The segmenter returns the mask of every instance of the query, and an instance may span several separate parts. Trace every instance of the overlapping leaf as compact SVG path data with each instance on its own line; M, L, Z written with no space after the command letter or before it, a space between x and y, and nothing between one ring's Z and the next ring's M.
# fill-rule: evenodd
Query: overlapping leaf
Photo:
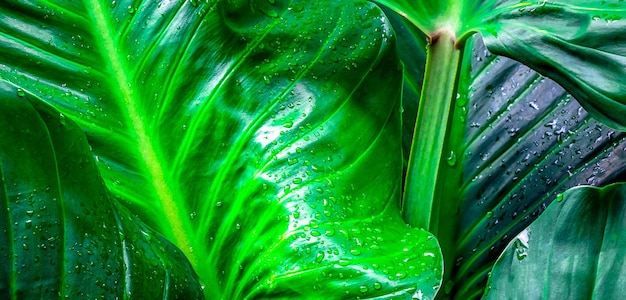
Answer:
M579 187L568 191L561 196L562 202L553 202L539 218L511 242L494 266L484 299L616 299L623 298L626 294L623 288L626 281L626 265L624 261L624 252L626 248L626 240L624 239L626 203L626 186L622 184L615 184L600 189L592 187Z
M151 230L124 208L115 203L102 182L83 133L73 122L31 96L0 80L0 175L2 186L0 193L0 257L0 294L3 299L99 298L190 299L202 298L203 294L194 270L182 253L160 235Z
M626 29L626 4L620 0L598 1L587 0L565 1L560 0L554 1L539 0L535 1L502 0L460 1L429 1L377 0L376 2L388 7L404 16L427 35L435 38L440 30L452 31L461 41L474 32L479 32L484 38L488 49L494 53L514 58L557 82L576 98L592 116L607 125L620 130L626 130L626 122L623 116L626 111L626 90L620 82L625 75L626 65L626 40L623 33Z
M490 263L506 243L540 213L556 194L578 184L605 184L624 176L624 135L618 131L612 130L591 119L587 112L601 122L615 128L624 129L624 90L620 78L624 77L623 57L624 5L621 1L401 1L377 1L405 17L434 41L441 30L455 32L458 47L462 47L465 38L476 31L483 35L488 48L495 53L511 57L550 77L575 97L568 96L555 82L541 77L523 65L487 54L487 50L479 48L478 53L466 47L459 85L455 121L451 132L465 125L466 139L463 146L447 153L450 167L463 166L463 180L447 176L447 188L441 191L453 214L458 210L461 220L459 227L448 230L456 236L453 243L457 249L455 271L447 285L449 293L461 299L480 296L477 282L484 282ZM454 204L455 195L463 195L463 200ZM587 110L580 108L572 99L578 100ZM415 52L421 55L422 49L408 49Z
M360 1L312 3L304 1L199 2L193 1L87 1L77 2L42 1L38 3L8 2L0 6L0 50L4 53L0 67L0 76L23 90L35 94L78 123L86 133L103 176L112 193L186 253L206 286L205 293L210 299L239 299L247 297L378 297L405 298L434 295L441 279L441 256L436 240L427 232L408 228L400 219L398 209L402 168L399 104L401 78L388 24L378 7Z
M446 290L459 300L480 297L491 265L508 242L538 216L559 192L580 184L604 185L624 178L626 174L626 141L623 133L609 128L592 119L580 105L557 84L518 62L491 54L478 37L470 40L462 64L454 125L466 132L462 148L458 153L448 154L450 168L462 168L464 174L458 185L447 191L447 200L458 204L458 226L446 219L446 226L454 226L452 240L455 247L452 267L448 268L450 279ZM424 47L403 47L403 60L411 60L415 63L424 51ZM415 109L408 109L419 100L410 93L404 93L405 113L415 113ZM421 81L422 77L405 73L405 81ZM404 128L413 128L411 118L403 118ZM404 145L407 152L410 148L409 143Z
M469 66L466 73L461 76L461 96L467 97L466 134L463 150L463 183L457 193L463 197L459 205L459 224L457 229L455 267L452 278L457 286L452 291L460 300L479 296L491 264L510 240L531 223L558 194L572 187L583 184L604 185L624 178L626 174L626 134L607 127L595 120L557 84L515 61L489 53L480 42L475 42L472 51L467 53L464 63Z
M626 5L622 0L600 1L578 0L580 1L542 1L521 4L517 1L499 1L493 11L498 13L487 17L479 27L489 49L494 53L508 56L520 61L554 80L567 90L595 118L607 125L622 131L626 130L626 88L623 83L623 79L626 74Z

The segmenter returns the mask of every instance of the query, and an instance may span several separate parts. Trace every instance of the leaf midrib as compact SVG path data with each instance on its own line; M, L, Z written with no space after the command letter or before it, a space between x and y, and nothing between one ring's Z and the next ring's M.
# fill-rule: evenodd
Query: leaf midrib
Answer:
M183 252L193 265L197 265L191 249L191 244L189 240L190 230L186 228L182 216L185 216L185 208L177 205L171 188L167 183L163 169L160 163L152 140L147 133L143 115L134 98L132 81L128 78L126 69L123 64L119 51L114 39L114 35L108 22L102 5L96 0L88 0L86 4L90 12L95 28L99 34L99 48L105 63L112 74L111 78L119 89L112 92L117 93L117 99L121 99L120 107L124 113L125 123L129 125L136 135L136 141L137 149L153 188L164 214L167 225L161 228L170 228L173 241Z

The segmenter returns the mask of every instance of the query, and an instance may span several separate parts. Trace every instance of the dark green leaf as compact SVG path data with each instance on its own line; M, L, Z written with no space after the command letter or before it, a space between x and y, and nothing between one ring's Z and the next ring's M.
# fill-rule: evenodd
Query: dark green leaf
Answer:
M102 182L82 130L71 120L19 89L0 80L0 181L3 187L0 191L0 258L0 297L4 299L52 299L61 297L71 299L105 299L130 297L140 299L187 299L202 298L203 294L194 271L182 253L160 235L151 230L125 209L115 203Z
M453 251L452 265L448 270L449 279L447 290L459 300L479 297L492 264L508 242L538 216L559 192L580 184L604 185L626 177L626 134L611 129L590 118L587 112L557 84L515 61L491 54L478 39L471 39L463 63L463 69L460 75L457 114L453 124L466 132L463 144L456 154L453 168L462 167L464 175L455 186L449 186L447 201L455 201L460 208L455 218L459 220L457 226L447 218L443 225L451 226ZM419 53L425 48L419 46L401 48L406 53ZM403 118L404 128L413 128L415 119ZM417 100L404 94L404 105ZM404 55L406 65L415 63L406 63L410 56ZM417 39L405 35L401 38ZM405 150L410 149L410 144L405 145ZM405 76L405 82L411 78Z
M614 184L604 188L580 187L569 190L558 198L563 201L552 203L542 215L509 244L494 266L484 299L620 299L626 296L624 289L626 282L626 264L624 260L626 248L626 240L623 233L626 229L626 184Z
M554 80L572 94L592 116L607 125L623 131L626 130L626 88L622 82L626 74L626 4L621 0L598 1L582 0L559 1L522 2L516 1L499 1L494 7L491 15L483 20L479 28L490 51L516 59Z
M626 118L622 118L626 111L626 89L621 83L626 73L626 40L623 33L626 28L626 4L621 0L597 1L592 0L522 1L512 0L441 1L375 0L402 15L431 38L436 40L443 30L453 33L461 42L475 31L481 33L489 50L496 54L508 56L522 62L558 83L577 99L590 114L608 126L621 130L626 130Z
M610 129L591 118L585 110L557 84L515 61L490 54L477 38L472 44L472 51L467 53L463 63L470 67L460 76L460 98L467 98L467 110L464 123L459 122L466 132L461 153L457 160L464 170L460 187L450 193L459 195L458 227L454 229L455 234L454 243L455 250L454 265L450 273L454 287L450 291L459 299L468 299L479 296L491 265L510 240L533 221L558 194L574 186L583 184L604 185L623 178L626 174L626 134Z

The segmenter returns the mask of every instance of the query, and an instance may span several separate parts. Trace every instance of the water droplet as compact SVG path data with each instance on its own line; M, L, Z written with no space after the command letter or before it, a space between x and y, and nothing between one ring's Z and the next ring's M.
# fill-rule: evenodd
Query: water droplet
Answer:
M238 222L236 225L236 229L239 230L241 229L241 226Z
M321 233L320 232L316 230L312 230L310 234L312 235L310 236L316 237L321 236Z
M25 228L29 229L30 228L32 227L32 220L28 219L30 220L26 220L25 223Z
M351 249L350 252L352 255L357 256L361 255L361 250L357 249Z
M18 88L17 91L17 96L22 97L26 96L25 95L24 89L23 91L21 88Z
M557 202L561 202L564 198L563 193L562 195L561 193L557 195L555 199Z
M193 220L197 217L197 213L195 211L190 214L190 219Z
M117 2L118 1L114 0L111 2L111 8L115 8L117 4Z
M529 247L529 233L528 229L523 230L525 231L520 232L520 233L514 243L515 247L515 251L517 259L520 261L524 259L528 256L527 250Z
M216 206L219 207L223 206L222 205L222 203L223 202L220 201L216 202Z
M315 261L318 263L321 263L323 260L325 256L325 253L322 251L318 251L316 255Z
M66 123L66 116L64 114L60 113L59 116L59 122L63 127Z
M359 287L359 291L362 293L366 293L370 290L369 289L367 286L363 285L362 285Z
M457 162L457 157L454 151L450 151L450 153L446 160L449 166L455 166Z
M374 285L374 289L379 290L382 288L382 284L379 282L375 282Z

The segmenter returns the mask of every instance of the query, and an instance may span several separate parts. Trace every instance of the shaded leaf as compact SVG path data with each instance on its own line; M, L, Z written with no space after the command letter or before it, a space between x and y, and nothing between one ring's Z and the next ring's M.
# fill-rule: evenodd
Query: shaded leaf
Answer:
M609 126L623 131L626 130L626 120L622 117L626 111L626 90L621 82L625 75L626 65L625 39L623 33L626 28L626 5L622 0L599 1L580 0L570 1L518 1L514 0L442 1L376 0L381 4L402 15L429 37L435 39L443 31L452 32L459 40L460 45L471 34L478 32L483 36L488 49L494 53L513 58L527 65L558 83L568 91L595 118Z
M72 121L23 91L0 80L0 174L2 182L0 216L0 254L3 258L0 264L0 294L3 299L74 298L106 299L130 297L152 299L191 299L204 298L196 275L188 261L176 247L142 223L124 208L115 203L102 182L83 133Z
M626 184L614 184L603 188L580 187L569 190L559 197L562 201L552 203L541 216L511 242L494 266L490 277L490 281L484 298L489 299L618 299L624 297L625 293L623 287L626 283L626 265L624 261L626 242L624 238L626 203Z
M626 29L626 4L620 0L605 1L570 0L566 1L542 1L521 3L517 1L499 1L494 7L490 16L485 18L479 27L489 51L516 59L554 80L567 90L595 118L607 125L622 131L626 130L626 88L622 82L626 74L626 39L623 34Z
M531 223L559 193L578 185L604 185L623 179L626 174L626 134L609 128L595 120L557 84L518 62L489 53L477 37L471 44L472 51L465 54L464 65L469 66L460 78L460 98L467 97L467 111L465 123L460 123L466 132L459 163L463 166L463 180L457 191L459 210L455 241L456 252L450 293L460 299L468 299L480 296L491 265L508 242Z

